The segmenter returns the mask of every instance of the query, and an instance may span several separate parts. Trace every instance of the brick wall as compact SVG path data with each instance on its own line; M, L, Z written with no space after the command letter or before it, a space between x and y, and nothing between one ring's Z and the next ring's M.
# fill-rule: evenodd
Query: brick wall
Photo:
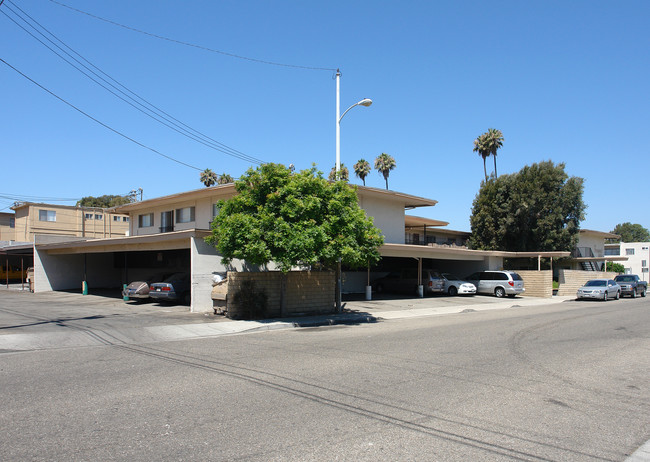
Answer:
M549 298L552 298L552 271L548 270L539 271L533 270L517 270L516 272L521 276L524 281L525 291L522 296Z
M558 295L563 296L575 296L578 289L585 284L588 280L602 278L612 279L619 273L612 272L590 271L579 270L559 269L559 284Z
M329 272L296 271L287 273L287 282L286 291L287 299L286 306L287 316L310 315L332 313L335 309L335 273ZM242 282L246 280L254 281L256 290L262 290L266 293L268 303L266 317L281 317L280 299L281 295L281 272L272 272L228 272L228 289L227 304L228 316L232 318L246 317L247 308L238 306L233 300L234 294L241 290Z

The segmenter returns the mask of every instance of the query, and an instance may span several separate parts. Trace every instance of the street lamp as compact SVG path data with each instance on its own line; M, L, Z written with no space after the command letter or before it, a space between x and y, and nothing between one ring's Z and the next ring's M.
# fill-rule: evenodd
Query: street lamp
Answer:
M336 163L335 170L338 177L341 168L340 165L340 123L343 117L355 106L361 106L368 107L372 104L372 100L368 98L363 99L349 107L343 114L340 114L340 79L341 73L337 68L336 77Z

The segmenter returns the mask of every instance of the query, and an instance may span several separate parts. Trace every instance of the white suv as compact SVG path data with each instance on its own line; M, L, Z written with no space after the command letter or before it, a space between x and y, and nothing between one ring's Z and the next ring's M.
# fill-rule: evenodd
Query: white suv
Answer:
M472 274L465 279L475 285L477 289L477 293L492 294L500 298L505 296L514 297L519 294L521 294L525 291L524 282L520 275L512 271L483 271Z

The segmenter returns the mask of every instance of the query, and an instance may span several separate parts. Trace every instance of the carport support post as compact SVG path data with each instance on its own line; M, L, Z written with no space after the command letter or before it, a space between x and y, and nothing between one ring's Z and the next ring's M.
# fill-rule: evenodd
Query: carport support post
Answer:
M367 284L365 288L365 300L370 301L368 300L372 300L372 288L370 284L370 266L368 261L367 274Z
M88 295L87 276L87 254L84 253L84 269L82 285L82 295Z
M422 282L422 258L418 258L418 289L417 287L418 293L418 297L423 298L424 294L424 288Z
M341 258L339 258L337 262L336 271L336 285L335 289L336 307L336 312L339 313L343 310L341 305L342 299L341 293L342 291L342 285L341 276L342 278Z

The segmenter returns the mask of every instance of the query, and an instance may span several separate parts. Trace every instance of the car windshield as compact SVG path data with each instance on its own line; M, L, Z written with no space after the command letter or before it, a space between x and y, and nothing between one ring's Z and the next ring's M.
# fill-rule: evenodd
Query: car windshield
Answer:
M450 273L443 273L443 276L448 280L460 280L459 278L454 275Z
M588 287L601 286L606 286L606 281L604 280L590 280L584 285Z
M634 278L631 276L617 276L615 279L615 281L620 282L634 282Z

